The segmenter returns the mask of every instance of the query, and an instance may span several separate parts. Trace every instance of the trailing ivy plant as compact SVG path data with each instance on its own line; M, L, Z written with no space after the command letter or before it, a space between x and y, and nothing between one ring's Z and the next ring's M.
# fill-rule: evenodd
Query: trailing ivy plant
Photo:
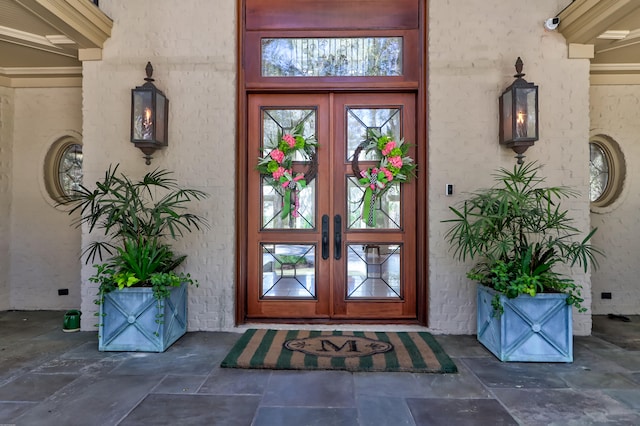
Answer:
M450 209L454 217L444 221L452 225L444 236L450 245L455 258L462 261L469 259L478 261L469 272L468 277L511 298L524 294L532 296L543 292L568 293L567 303L573 305L581 312L587 311L582 305L581 286L569 278L558 273L554 268L561 265L572 267L578 265L587 273L589 265L598 266L596 255L602 255L601 251L589 244L597 229L591 230L586 236L581 238L581 231L574 226L568 210L561 208L561 200L579 196L579 192L564 186L543 186L545 178L538 175L540 166L535 163L517 164L512 170L501 168L494 175L496 183L493 187L472 192L469 197ZM498 299L493 301L493 307L499 313L503 312Z
M107 170L103 179L95 183L94 189L83 186L68 203L74 206L68 214L80 213L75 226L85 225L90 233L95 232L102 237L92 241L82 254L87 263L101 261L93 264L97 271L89 280L99 284L99 290L97 303L101 303L106 293L128 287L152 287L155 298L160 302L169 295L170 288L179 286L183 283L198 284L188 273L174 271L187 257L173 254L170 243L191 232L208 226L205 218L187 211L188 203L206 198L207 194L199 190L180 187L169 171L157 169L144 175L138 182L118 172L118 165Z

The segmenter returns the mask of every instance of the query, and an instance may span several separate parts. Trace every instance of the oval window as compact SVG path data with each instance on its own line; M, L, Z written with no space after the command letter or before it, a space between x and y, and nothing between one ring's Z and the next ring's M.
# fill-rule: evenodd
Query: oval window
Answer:
M75 191L80 189L83 175L82 168L82 163L83 157L82 150L82 146L74 137L64 137L54 143L46 156L44 169L45 184L47 191L53 200L57 202L63 202L73 198Z
M589 143L590 151L590 200L593 207L604 207L609 205L615 201L619 196L623 186L624 177L626 172L624 158L618 144L612 139L603 135L599 135L592 137Z

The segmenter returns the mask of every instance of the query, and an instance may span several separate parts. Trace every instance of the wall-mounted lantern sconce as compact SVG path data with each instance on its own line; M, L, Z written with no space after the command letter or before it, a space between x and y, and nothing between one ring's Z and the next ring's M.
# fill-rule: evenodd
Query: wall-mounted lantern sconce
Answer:
M138 86L131 91L131 142L144 153L147 166L151 163L152 155L156 150L168 145L168 111L169 101L162 91L158 90L153 83L154 79L152 78L153 68L149 61L145 68L147 77L143 80L147 81L142 86Z
M499 142L515 151L518 164L523 164L524 152L538 140L538 86L523 79L524 74L522 73L523 63L519 56L515 64L516 72L516 79L502 94L499 98L499 111L500 115L499 130Z

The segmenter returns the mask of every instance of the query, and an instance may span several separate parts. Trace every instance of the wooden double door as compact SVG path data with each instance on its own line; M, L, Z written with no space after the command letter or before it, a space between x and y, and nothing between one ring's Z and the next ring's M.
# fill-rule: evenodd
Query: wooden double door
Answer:
M353 320L416 320L416 182L394 184L375 203L375 227L363 219L363 198L366 188L353 171L379 165L377 153L358 149L371 129L414 145L416 138L416 97L414 93L309 93L303 94L248 94L248 135L249 168L248 185L246 319L293 320L317 320L329 322L345 322ZM251 166L259 157L268 153L269 143L298 126L305 137L316 137L318 144L315 162L301 156L294 164L294 172L303 173L317 167L314 178L295 194L297 215L281 215L285 199L284 190L270 185L267 179ZM411 147L410 155L415 158L416 145Z

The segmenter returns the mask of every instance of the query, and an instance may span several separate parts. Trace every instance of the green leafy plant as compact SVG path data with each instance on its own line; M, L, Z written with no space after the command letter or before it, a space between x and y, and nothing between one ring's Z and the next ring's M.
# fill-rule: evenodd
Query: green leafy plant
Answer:
M199 190L180 187L169 171L157 169L144 175L139 181L134 181L117 171L118 165L107 170L103 180L96 182L94 190L83 186L68 203L74 206L68 214L80 213L75 226L85 225L90 233L102 231L102 238L92 241L83 252L86 262L95 262L96 273L89 280L99 284L99 304L107 292L128 287L152 287L155 296L159 301L168 296L170 288L180 286L183 281L197 286L197 281L188 274L173 271L186 259L186 255L174 255L169 241L176 240L185 234L208 226L205 218L187 211L186 204L206 198L207 194Z
M592 230L580 240L580 230L574 226L567 210L561 208L561 200L579 196L576 191L564 186L542 186L546 179L538 175L540 167L535 163L526 163L514 166L513 171L502 168L494 175L497 184L490 188L475 191L457 207L449 207L455 218L443 221L452 224L445 236L452 249L454 257L462 261L469 259L478 261L468 274L469 278L494 289L512 299L523 293L532 296L542 292L568 293L567 302L583 312L587 310L582 307L581 286L553 269L559 265L580 266L586 273L589 265L598 266L596 256L603 253L589 243L597 229ZM493 306L500 313L501 308L496 300Z

